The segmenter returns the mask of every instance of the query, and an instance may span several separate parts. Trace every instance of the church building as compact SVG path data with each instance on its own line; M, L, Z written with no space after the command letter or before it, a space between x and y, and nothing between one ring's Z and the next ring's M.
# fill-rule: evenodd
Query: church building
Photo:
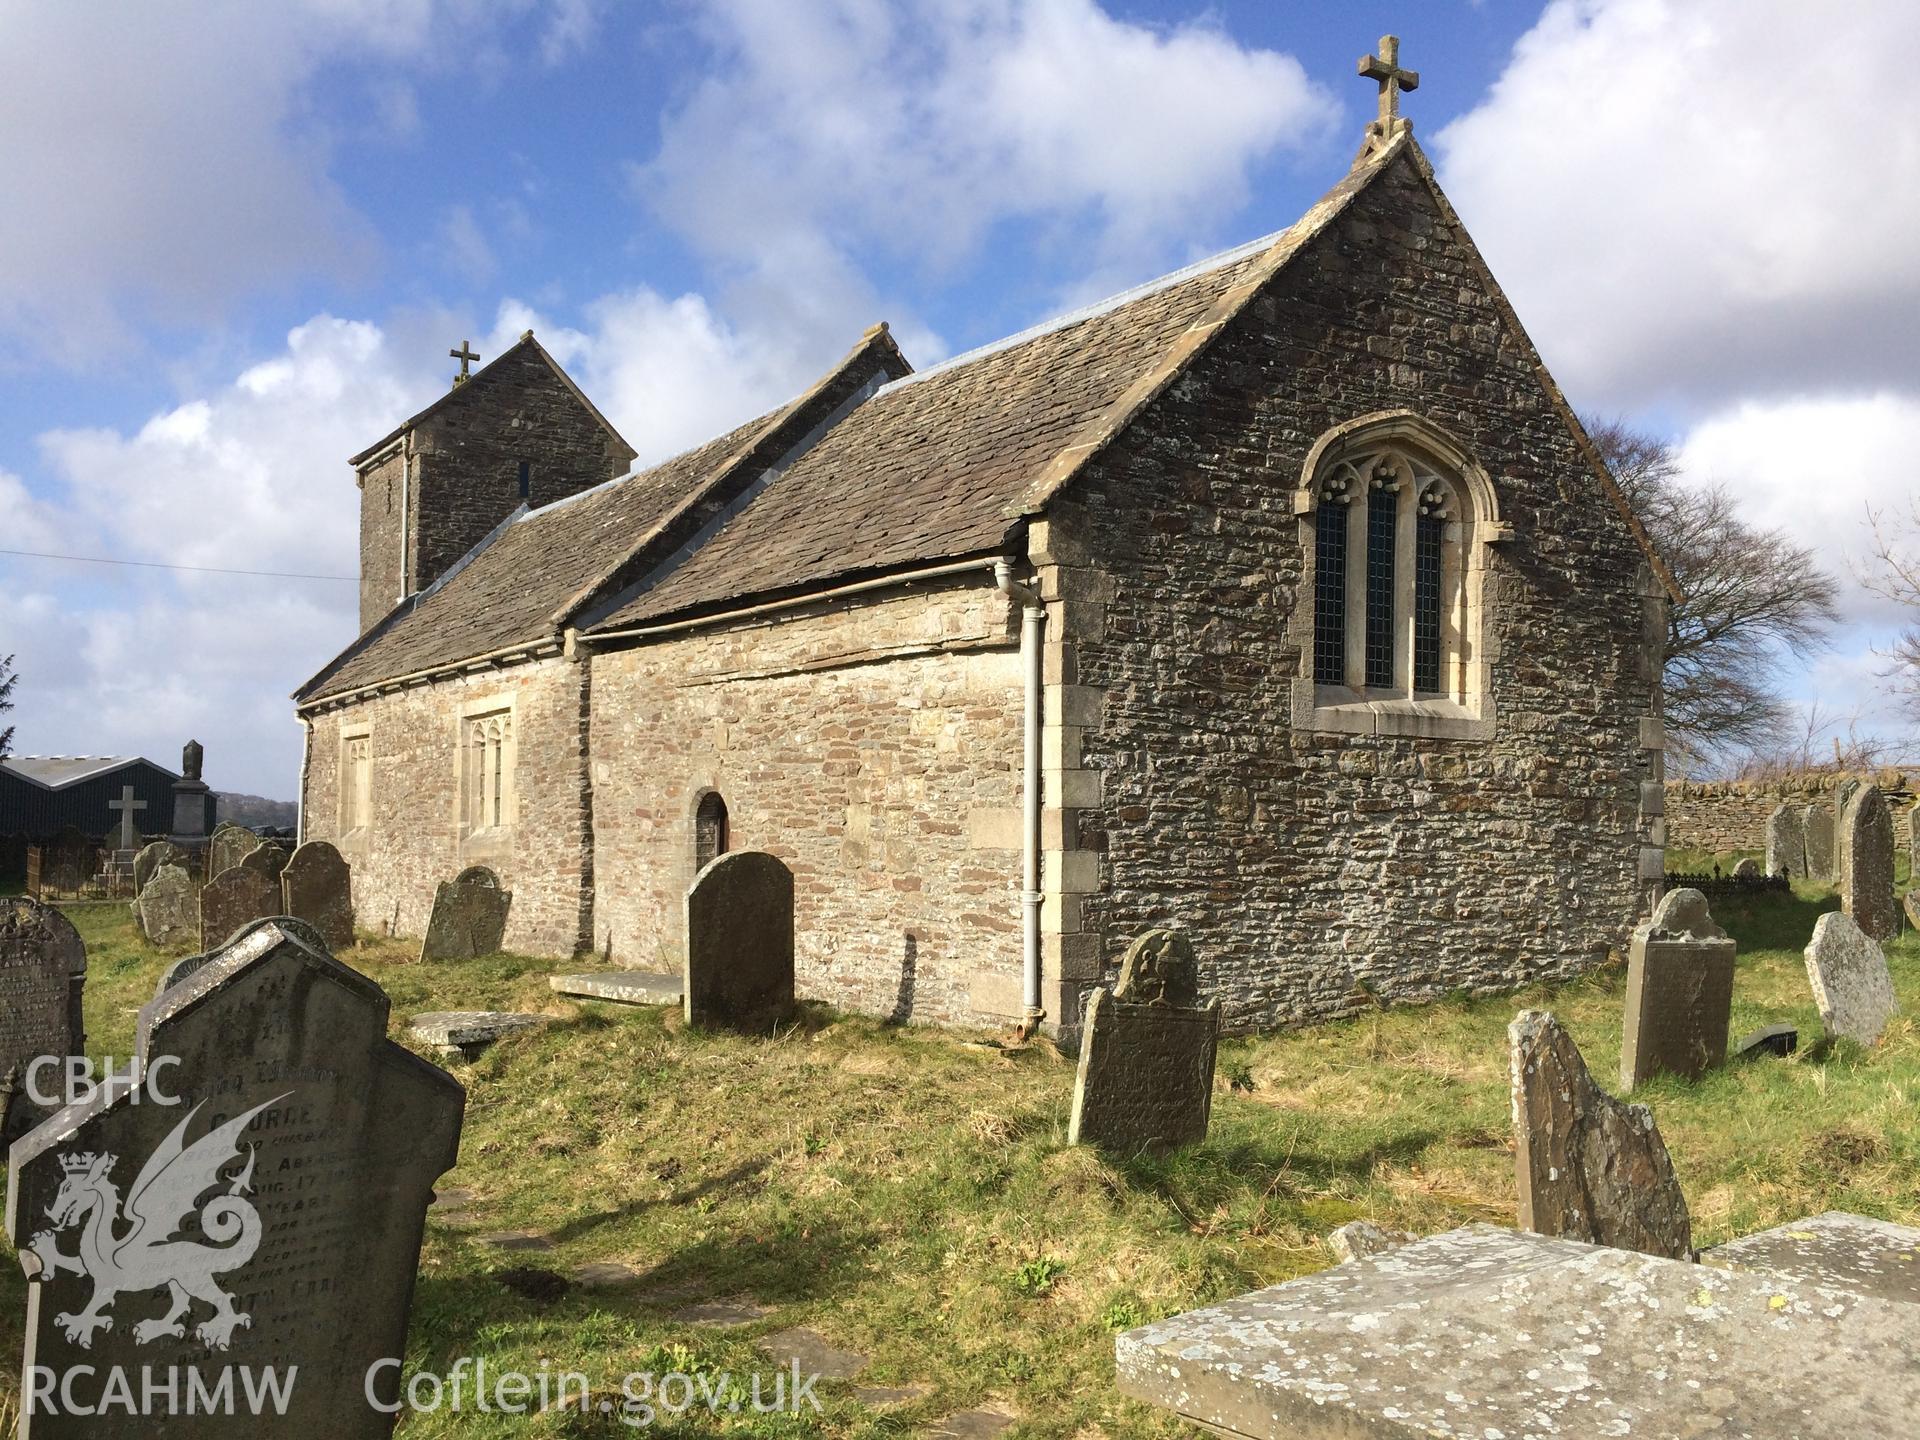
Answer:
M1380 112L1352 169L1292 227L972 353L917 371L877 324L800 396L682 455L628 474L634 452L530 334L359 457L363 634L296 693L306 737L302 830L349 855L362 925L419 935L439 880L484 863L513 891L508 948L653 971L679 968L683 895L699 867L726 849L769 850L795 872L799 992L854 1010L911 1021L1075 1030L1086 994L1148 927L1184 930L1230 1028L1249 1029L1575 974L1621 948L1662 874L1660 650L1672 581L1437 183L1396 102L1416 81L1387 47L1362 68L1380 83Z

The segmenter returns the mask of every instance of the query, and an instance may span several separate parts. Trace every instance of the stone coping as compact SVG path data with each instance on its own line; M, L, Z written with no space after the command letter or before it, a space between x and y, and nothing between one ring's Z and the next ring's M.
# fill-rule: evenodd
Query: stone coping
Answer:
M1223 1434L1269 1440L1410 1440L1437 1435L1679 1436L1846 1436L1850 1440L1909 1440L1920 1432L1920 1373L1913 1342L1920 1314L1910 1305L1786 1276L1737 1272L1473 1224L1410 1246L1123 1333L1115 1340L1119 1388Z

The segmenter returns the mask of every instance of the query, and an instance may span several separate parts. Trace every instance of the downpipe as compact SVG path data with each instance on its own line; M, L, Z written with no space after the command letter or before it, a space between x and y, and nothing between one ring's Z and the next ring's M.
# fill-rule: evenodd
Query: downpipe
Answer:
M1022 610L1021 653L1024 676L1024 729L1022 917L1024 1019L1022 1033L1032 1035L1046 1015L1041 1000L1040 948L1041 766L1044 607L1036 590L1015 581L1013 558L1005 556L994 563L996 587Z

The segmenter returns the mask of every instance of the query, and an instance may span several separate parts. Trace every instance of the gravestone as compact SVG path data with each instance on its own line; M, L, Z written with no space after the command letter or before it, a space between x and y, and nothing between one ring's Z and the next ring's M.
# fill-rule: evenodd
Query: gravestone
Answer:
M409 1024L409 1032L416 1039L435 1048L442 1055L471 1059L506 1035L545 1026L551 1022L548 1016L522 1012L476 1011L427 1012L416 1016Z
M69 825L39 848L40 861L38 873L40 892L39 898L56 894L71 895L82 891L92 883L99 869L100 846L76 828Z
M1920 1305L1920 1230L1846 1212L1824 1212L1747 1236L1701 1253L1702 1263L1739 1271L1766 1274L1805 1284Z
M1909 889L1903 898L1903 907L1909 929L1920 930L1920 890Z
M42 1056L66 1057L86 1052L82 1000L86 974L86 948L71 922L57 909L23 897L0 898L0 1081L12 1076L18 1087L24 1084L28 1067Z
M1836 879L1835 862L1835 815L1827 801L1820 801L1806 807L1803 813L1808 878L1819 883L1832 885Z
M1834 783L1831 808L1835 818L1834 881L1836 888L1843 886L1848 864L1849 839L1845 823L1846 810L1854 794L1861 788L1862 782L1852 778L1844 778Z
M138 813L147 809L147 802L137 798L137 790L131 785L124 785L118 798L108 803L108 808L119 815L119 821L110 839L113 846L122 851L136 851L140 845L140 829L138 823Z
M1906 814L1907 842L1909 853L1909 873L1911 881L1920 881L1920 801L1908 807Z
M280 898L278 885L256 870L237 864L218 874L201 888L199 895L201 949L208 952L225 942L243 926L255 920L274 916L278 911Z
M184 864L169 864L160 867L143 888L134 905L142 932L151 944L171 945L200 937L200 887Z
M262 843L259 837L249 830L229 822L217 825L208 844L206 879L213 880L238 863Z
M277 886L291 855L291 849L283 844L271 841L263 841L241 858L240 865L256 870Z
M1686 1202L1650 1109L1610 1097L1595 1084L1571 1038L1550 1013L1527 1010L1510 1024L1512 1106L1515 1131L1520 1229L1681 1260L1691 1256L1691 1229Z
M1758 880L1764 873L1760 863L1751 857L1744 857L1735 864L1731 872L1732 878L1739 880L1743 879Z
M165 865L185 866L189 864L188 853L169 840L161 839L150 842L139 851L134 862L134 880L136 896L143 891L158 869Z
M282 913L309 922L323 936L329 949L336 953L354 943L354 912L352 900L350 865L335 846L325 841L310 841L295 849L281 872Z
M1209 1122L1220 1015L1217 1001L1200 1007L1196 963L1189 942L1177 932L1156 929L1136 938L1123 959L1118 986L1095 988L1086 1011L1068 1136L1070 1144L1091 1143L1120 1152L1165 1151L1205 1138Z
M156 997L178 984L225 950L238 944L263 926L273 925L287 935L314 950L328 954L328 947L319 932L306 922L293 917L276 916L256 920L242 927L217 949L184 957L174 962L162 973L155 990Z
M189 740L183 748L182 761L182 778L173 784L173 820L171 838L187 849L197 850L205 843L208 787L201 777L205 751L197 740ZM207 879L214 872L207 871Z
M682 1006L684 997L683 976L633 971L611 971L564 974L549 977L550 989L571 999L588 999L620 1004L650 1006Z
M175 1433L201 1440L282 1435L357 1440L388 1436L395 1420L369 1403L395 1404L402 1355L432 1182L455 1164L465 1093L449 1075L386 1039L389 1000L374 982L266 924L140 1011L134 1071L144 1077L162 1056L175 1061L155 1081L180 1103L166 1107L124 1085L62 1111L12 1148L6 1225L30 1279L25 1364L56 1376L55 1405L23 1421L22 1440L145 1440ZM235 1376L236 1413L163 1419L111 1409L80 1417L59 1395L69 1380L80 1403L91 1405L114 1368L131 1375L137 1398L143 1373L174 1374L182 1405L196 1383L210 1392L227 1366L296 1371L282 1414L255 1417Z
M497 953L501 948L513 893L500 888L498 877L488 868L475 866L464 870L451 881L439 884L419 956L422 961L470 959Z
M1847 1038L1871 1047L1898 1010L1885 957L1879 944L1846 915L1830 911L1820 916L1804 955L1813 996L1828 1036Z
M1734 1048L1734 1059L1749 1059L1764 1056L1785 1058L1795 1053L1798 1046L1798 1027L1790 1022L1773 1022L1743 1036Z
M1882 942L1897 932L1898 920L1894 890L1894 843L1891 817L1884 796L1877 786L1866 785L1855 791L1839 823L1847 838L1844 849L1845 867L1841 880L1843 909L1867 935Z
M794 1007L794 889L792 872L778 857L758 851L735 851L721 855L700 870L685 897L686 956L683 973L683 1012L689 1024L761 1033L788 1016Z
M1783 803L1775 808L1768 817L1766 832L1766 870L1769 875L1786 874L1795 879L1803 879L1807 876L1806 842L1803 810Z
M1697 889L1681 888L1667 893L1651 920L1636 928L1631 941L1620 1084L1626 1091L1660 1073L1672 1073L1692 1080L1726 1060L1737 945L1711 918L1706 899Z

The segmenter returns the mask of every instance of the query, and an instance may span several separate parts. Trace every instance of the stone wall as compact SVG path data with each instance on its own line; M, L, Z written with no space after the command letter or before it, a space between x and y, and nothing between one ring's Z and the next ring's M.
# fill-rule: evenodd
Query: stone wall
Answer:
M1831 800L1835 784L1848 775L1837 771L1815 771L1763 781L1672 781L1665 787L1669 844L1677 848L1712 853L1765 850L1767 817L1782 803L1805 805L1820 799ZM1852 776L1881 785L1895 818L1896 833L1905 839L1906 814L1915 806L1915 794L1900 771L1884 771Z
M362 634L387 614L401 598L404 585L400 518L402 506L411 503L403 494L407 457L398 448L359 475L360 497L359 614Z
M1156 925L1186 930L1233 1028L1293 1022L1366 1008L1355 981L1402 1000L1573 974L1623 947L1640 903L1638 822L1657 683L1643 638L1648 602L1644 556L1563 425L1492 298L1405 160L1352 205L1074 487L1034 543L1049 589L1049 712L1067 718L1048 774L1057 853L1048 896L1067 975L1112 974L1129 939ZM1311 674L1310 524L1291 505L1310 447L1334 425L1367 413L1408 408L1455 435L1488 471L1514 538L1489 547L1485 624L1495 725L1492 739L1420 739L1295 729L1293 679Z
M332 840L352 862L356 916L362 929L411 937L423 934L437 884L473 863L491 866L514 895L506 937L509 950L565 957L583 946L591 894L585 890L587 809L582 758L586 668L558 657L401 690L316 715L311 727L303 838ZM469 835L461 821L458 747L463 713L510 708L517 750L511 797L514 824L497 835ZM373 766L371 823L346 833L340 832L342 735L369 733Z
M683 951L681 900L694 872L694 812L705 793L718 791L728 807L730 848L769 850L795 872L797 979L800 993L866 1012L920 1021L998 1025L1020 1014L1020 825L1023 692L1014 617L986 571L965 587L829 608L593 654L591 662L596 897L595 940L621 966L678 969Z

